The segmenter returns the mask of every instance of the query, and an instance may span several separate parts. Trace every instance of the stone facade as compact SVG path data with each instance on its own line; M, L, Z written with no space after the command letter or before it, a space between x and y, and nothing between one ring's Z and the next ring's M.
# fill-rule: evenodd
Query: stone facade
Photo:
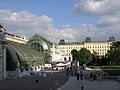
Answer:
M6 48L5 43L6 45L5 33L2 29L1 27L0 30L1 28L0 35L0 80L4 80L6 77Z
M105 54L106 54L109 49L110 51L110 47L112 43L113 42L105 41L96 41L94 42L90 42L76 43L66 43L63 45L58 45L58 47L62 55L67 56L71 55L71 51L74 49L79 50L82 48L84 48L88 49L91 53L95 52L99 55L97 56L105 56Z
M0 80L4 80L6 77L6 49L4 48L5 47L0 44Z
M54 45L53 43L53 47L51 49L52 62L66 62L70 61L71 63L72 59L72 55L63 55L61 51L60 53L60 48L59 50L58 45Z

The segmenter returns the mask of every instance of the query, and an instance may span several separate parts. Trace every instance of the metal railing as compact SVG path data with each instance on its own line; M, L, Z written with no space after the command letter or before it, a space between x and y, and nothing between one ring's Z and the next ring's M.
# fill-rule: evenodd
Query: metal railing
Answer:
M102 76L101 78L105 80L112 80L119 81L120 83L120 76Z

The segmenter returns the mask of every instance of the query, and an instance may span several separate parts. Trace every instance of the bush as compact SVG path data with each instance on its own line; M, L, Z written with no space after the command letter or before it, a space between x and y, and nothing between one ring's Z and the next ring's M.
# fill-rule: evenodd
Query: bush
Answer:
M106 72L111 76L119 76L120 74L120 69L104 69L102 70Z
M95 66L87 66L90 68L94 68L98 67L102 69L102 70L106 72L111 76L115 76L118 75L116 76L120 75L120 65L113 65L111 66L100 66L102 67L98 66L94 67Z
M120 69L120 65L115 65L111 66L103 66L100 68L105 69Z

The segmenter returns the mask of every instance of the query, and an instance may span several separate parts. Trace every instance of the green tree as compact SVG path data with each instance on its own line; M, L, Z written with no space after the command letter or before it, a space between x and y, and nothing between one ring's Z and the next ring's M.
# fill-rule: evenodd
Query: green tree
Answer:
M93 53L91 55L91 63L92 65L96 65L97 63L98 58L99 60L99 55L98 57L97 52L93 51Z
M107 56L108 56L109 64L116 65L120 65L120 47L114 49L113 47L108 53Z
M80 64L89 64L91 59L91 55L90 51L85 48L81 48L81 50L79 50L79 58Z
M108 60L107 62L106 56L100 56L97 61L97 65L100 66L104 66L108 65Z
M117 41L112 43L112 47L110 48L116 48L120 47L120 41Z
M74 62L74 60L78 60L79 58L79 54L77 50L75 49L74 48L71 52L73 60Z
M120 41L116 41L118 42L113 42L113 43L110 50L108 51L107 55L109 62L110 66L111 64L114 65L120 65Z

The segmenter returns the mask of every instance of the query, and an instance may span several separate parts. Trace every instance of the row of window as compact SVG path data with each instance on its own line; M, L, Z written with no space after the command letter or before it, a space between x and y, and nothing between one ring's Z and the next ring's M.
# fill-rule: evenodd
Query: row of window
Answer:
M90 51L94 51L98 53L98 55L105 55L107 53L108 49L96 49L94 50L94 49ZM59 51L63 53L61 54L70 55L72 50L61 50Z
M70 50L75 49L79 50L84 47L60 47L58 48L61 49L72 49ZM85 48L89 49L87 48L110 48L110 46L99 46L97 47L85 47Z
M86 46L85 48L109 48L109 46L96 46L94 47L95 46L91 47L87 46L89 47Z
M59 47L59 49L80 49L84 47L82 47Z
M106 53L105 52L101 53L102 52L97 52L98 55L105 55ZM71 53L63 53L66 55L71 55Z
M107 49L95 49L97 50L93 50L91 51L100 52L107 52L109 50ZM71 53L72 50L60 50L60 52L67 52Z

